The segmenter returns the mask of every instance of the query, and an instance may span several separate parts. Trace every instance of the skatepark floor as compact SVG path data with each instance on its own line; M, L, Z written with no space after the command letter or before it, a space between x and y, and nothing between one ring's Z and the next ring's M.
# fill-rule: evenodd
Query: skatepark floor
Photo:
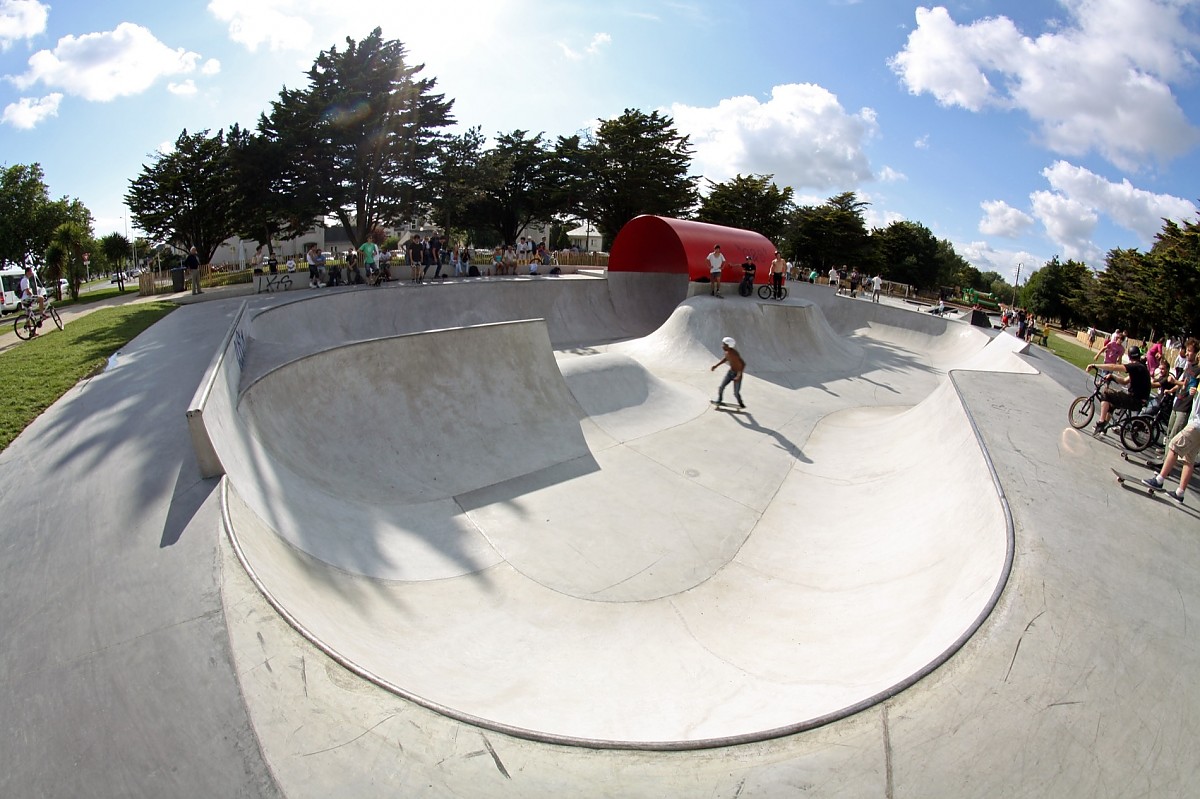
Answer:
M837 334L871 353L840 371L808 374L786 362L776 374L747 377L748 420L702 408L718 380L690 349L652 340L558 354L566 385L589 398L578 429L595 465L567 476L475 488L464 508L506 562L576 605L634 606L654 615L594 652L620 662L621 647L704 665L686 678L710 694L717 662L772 658L782 601L795 600L794 564L843 547L897 566L896 538L914 540L916 552L944 552L952 531L966 536L989 515L1011 516L1011 563L996 602L964 644L915 683L843 717L801 731L696 750L653 751L553 744L445 715L364 679L283 619L246 572L223 528L221 481L201 479L181 416L236 311L234 299L184 307L129 345L108 371L69 393L0 455L5 647L0 670L12 688L2 702L6 731L0 795L305 796L412 794L426 796L1185 796L1197 771L1195 692L1187 680L1199 657L1188 623L1200 558L1195 492L1183 508L1117 487L1108 467L1130 471L1111 442L1068 428L1065 409L1087 381L1042 349L1012 356L1030 369L943 371L961 352L914 350L916 338ZM605 526L601 515L637 490L609 475L625 464L650 462L664 470L656 497L667 516L702 507L698 498L662 495L689 467L708 474L690 478L749 522L732 558L720 538L698 548L714 556L678 562L654 580L614 580L673 550L669 540L635 535L637 518L619 515L625 548L589 574L596 557L562 560ZM842 652L825 664L837 678L870 663L876 650L913 635L878 595L857 607L786 608L786 617L861 635L863 650ZM578 690L604 718L676 734L667 709L607 695L604 682L577 683L585 664L566 663L559 698ZM480 622L444 661L473 663L472 644L529 645L497 625L512 597L492 608L480 602L427 623L433 633L469 615ZM691 609L712 621L711 633L689 626L708 651L680 655L654 605L685 615L698 586L712 595ZM582 387L630 379L633 360L659 380L636 407ZM569 518L572 507L587 524L554 527L577 539L504 540L523 518ZM469 676L483 690L519 676L521 659L485 656ZM790 584L761 605L745 604L729 573L769 575L764 584ZM547 662L510 705L521 718L554 718L556 708L524 707L520 696L539 696L556 664ZM958 396L967 412L961 443L949 445L939 426ZM27 503L16 485L65 486L46 502ZM983 487L970 451L976 431L991 468ZM775 727L777 707L755 700L762 711L733 713L734 725L763 716ZM389 640L384 660L422 650L403 638ZM978 547L966 546L946 573L960 576ZM892 535L847 542L847 532L881 528ZM288 407L279 414L303 430L307 411ZM824 582L846 573L847 561L831 561ZM308 586L333 602L333 581ZM618 591L601 602L577 598L598 590ZM535 596L549 616L566 609ZM250 297L257 309L286 300ZM785 359L776 341L760 348ZM912 598L912 584L890 599Z

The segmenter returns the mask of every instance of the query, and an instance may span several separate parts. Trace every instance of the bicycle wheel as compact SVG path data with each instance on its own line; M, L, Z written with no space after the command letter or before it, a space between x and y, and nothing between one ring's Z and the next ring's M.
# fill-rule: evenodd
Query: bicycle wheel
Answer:
M753 290L752 283L744 280L739 285L739 294L744 297L750 296Z
M1095 402L1094 397L1090 396L1076 398L1072 403L1069 410L1069 422L1072 427L1076 429L1081 429L1087 426L1091 421L1095 412Z
M760 299L770 299L772 291L770 286L764 284L759 287L757 292Z
M1121 443L1128 451L1140 452L1146 449L1153 439L1153 429L1150 421L1143 417L1135 417L1122 426L1120 433Z
M47 314L54 322L57 327L60 331L64 329L64 323L56 309L51 305L47 310Z
M14 320L14 332L21 340L29 340L37 330L30 322L28 315L21 315Z
M780 287L780 294L779 298L781 301L786 299L788 295L788 290L786 286Z

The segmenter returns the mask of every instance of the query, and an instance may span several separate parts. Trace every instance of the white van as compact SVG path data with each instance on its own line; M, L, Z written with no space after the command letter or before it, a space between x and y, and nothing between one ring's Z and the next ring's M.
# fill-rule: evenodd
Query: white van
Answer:
M2 293L2 305L0 305L0 313L7 314L15 311L20 308L19 298L20 282L24 275L24 269L19 267L0 269L0 293ZM37 292L41 296L46 296L47 292L41 281L37 279L36 274L34 278Z

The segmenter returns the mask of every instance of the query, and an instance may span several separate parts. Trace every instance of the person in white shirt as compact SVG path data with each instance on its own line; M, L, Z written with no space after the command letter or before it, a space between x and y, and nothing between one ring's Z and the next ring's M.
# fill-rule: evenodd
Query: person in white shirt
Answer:
M871 279L872 291L872 302L878 303L880 295L882 283L881 275L877 274Z
M722 270L726 260L721 251L720 245L717 244L706 258L709 264L710 280L711 282L710 291L711 296L721 296L721 280Z
M45 300L44 296L38 293L32 267L26 266L24 275L19 282L20 299L27 304L31 304L35 298L39 306L39 313L44 313L45 309Z

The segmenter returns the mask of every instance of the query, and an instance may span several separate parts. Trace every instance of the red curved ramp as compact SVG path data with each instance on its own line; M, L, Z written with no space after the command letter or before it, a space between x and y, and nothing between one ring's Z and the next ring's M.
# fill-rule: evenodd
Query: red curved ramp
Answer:
M705 257L719 244L727 260L722 275L723 282L737 282L742 278L740 264L747 255L751 255L758 266L755 283L766 283L769 264L777 251L771 241L757 232L700 222L649 215L641 215L628 222L618 234L612 246L609 263L609 272L642 272L685 273L693 280L709 277L709 265Z

